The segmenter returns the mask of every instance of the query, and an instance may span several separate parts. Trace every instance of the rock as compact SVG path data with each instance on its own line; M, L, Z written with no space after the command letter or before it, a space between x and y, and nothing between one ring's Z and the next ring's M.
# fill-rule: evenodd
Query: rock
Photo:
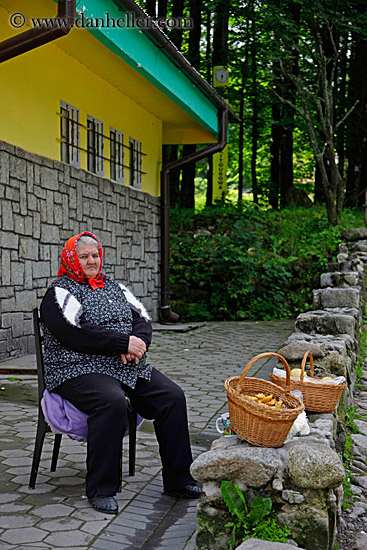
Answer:
M343 262L347 262L349 258L349 257L348 253L341 253L337 254L337 260L338 264L342 264Z
M288 444L288 449L290 457L287 467L290 478L293 484L298 487L312 489L333 488L339 486L344 479L345 473L341 460L337 453L325 444L321 443L312 442L308 439L307 443L297 442L297 444L292 443Z
M360 290L356 288L333 288L329 287L316 290L314 290L314 294L316 292L320 302L321 309L332 308L354 308L358 310L360 306Z
M332 313L321 310L317 310L312 312L301 313L297 318L295 324L296 332L305 332L309 334L315 333L327 335L334 335L347 334L354 339L356 322L353 316L339 313Z
M350 514L349 513L349 518L354 519L359 518L357 517L361 516L365 515L366 511L365 505L362 503L358 503L358 501L354 507L353 505L353 508Z
M286 204L291 207L300 206L308 208L312 207L313 203L304 189L299 189L293 186L291 186L287 191L285 197Z
M351 434L351 435L353 442L359 449L362 453L367 454L367 437L366 435L358 434Z
M299 504L305 501L305 498L303 494L292 490L283 490L282 493L282 499L292 504Z
M319 346L325 354L330 351L336 351L342 355L346 354L347 352L350 353L354 346L353 339L349 335L345 334L337 336L318 334L319 333L308 334L300 332L295 332L287 339L286 344L295 342L304 341L312 343Z
M366 550L367 546L367 534L365 533L360 533L355 540L354 545L354 550Z
M249 487L253 487L258 488L263 487L273 479L284 467L283 459L284 451L280 449L247 447L240 445L232 448L211 450L200 455L196 459L191 466L191 475L200 482L228 480L233 481L240 480Z
M360 240L367 239L367 228L349 228L351 229L346 229L341 231L341 235L344 240L349 241L356 241Z
M316 436L317 436L323 439L328 438L332 438L333 432L333 421L328 419L320 418L315 421L310 425L311 429L311 435Z
M295 546L292 544L279 543L279 542L266 541L258 539L248 539L239 546L238 546L236 550L294 550Z
M365 240L361 240L353 244L352 249L353 252L367 252L367 241Z
M331 287L342 287L344 288L350 286L357 286L359 282L359 276L358 272L351 271L353 272L336 272L324 273L320 275L320 285L322 288Z
M339 252L342 253L348 253L349 251L348 247L346 243L339 243L338 248L339 248Z
M353 495L360 496L364 493L363 492L362 488L356 485L352 484L350 489Z
M357 467L358 469L363 471L363 472L367 473L367 466L364 462L357 460L353 460L353 466Z
M238 445L240 440L236 437L235 437L222 436L212 442L211 446L211 450L216 449L225 449Z
M198 229L196 233L194 234L194 238L197 238L199 236L211 236L211 232L207 230L203 229Z
M367 436L367 422L360 420L356 419L355 421L354 419L354 423L358 429L361 433L363 435Z
M309 350L312 354L314 359L325 356L320 347L310 342L303 341L299 341L294 343L288 344L280 349L279 348L278 353L284 357L288 362L295 361L301 361L303 358L305 353Z
M367 489L367 476L354 476L351 481L352 481L353 484L363 488L363 489Z

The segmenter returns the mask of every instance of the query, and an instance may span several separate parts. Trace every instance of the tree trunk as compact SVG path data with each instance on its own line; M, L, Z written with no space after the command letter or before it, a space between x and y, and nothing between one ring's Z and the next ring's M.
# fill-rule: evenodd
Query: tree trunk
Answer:
M167 17L167 0L158 0L158 17Z
M145 10L148 15L152 17L156 17L156 0L146 0L145 3Z
M211 154L208 159L207 178L207 183L206 202L206 206L211 206L213 202L213 157Z
M279 205L280 177L280 142L281 138L280 119L280 107L278 103L274 103L272 106L272 118L273 120L271 132L270 153L271 162L270 169L270 180L271 178L269 193L269 202L273 209L278 209Z
M170 172L169 178L170 180L170 205L173 206L180 203L180 170L175 170ZM178 145L163 145L163 150L162 154L163 158L163 164L177 160L178 156ZM170 33L170 38L179 50L181 49L183 33L181 29L173 28ZM172 17L181 17L183 14L184 0L174 0L172 7Z
M252 92L252 109L253 113L252 118L252 143L251 166L253 201L258 204L258 186L256 169L257 159L258 137L258 104L257 97L258 93L257 86L257 75L256 52L256 29L255 18L253 18L252 23L251 59Z
M348 144L346 154L348 161L347 182L346 186L347 204L350 206L356 206L364 202L364 193L360 194L367 185L367 181L361 178L362 173L365 178L365 167L367 163L366 148L366 142L367 120L366 116L367 94L367 72L365 69L365 64L367 56L367 39L356 43L352 49L349 90L349 105L353 105L357 101L359 102L347 121L347 142Z
M195 209L195 165L196 164L192 163L182 169L181 188L181 193L180 197L181 207ZM196 150L196 145L184 145L182 155L184 157L190 154L193 154Z
M314 203L317 204L321 204L325 202L323 191L322 180L321 173L319 169L318 163L316 162L315 168L314 185Z
M224 0L217 4L214 19L212 66L222 65L226 67L228 58L228 31L229 9L229 0Z
M286 206L286 196L288 191L293 185L293 131L282 126L280 132L281 133L280 140L280 188L281 206Z
M349 49L346 43L342 49L339 43L340 56L339 73L334 76L334 86L340 98L347 98L346 86L348 75L348 56L347 54ZM345 158L346 136L346 124L341 124L335 137L336 148L339 161L339 170L343 180L346 176L345 171ZM346 108L345 101L341 100L336 107L336 120L341 120L346 113Z
M182 29L178 28L173 28L169 34L170 39L175 45L179 50L181 50L183 35ZM174 0L172 6L172 17L176 18L183 16L184 4L184 0Z
M243 196L243 179L244 175L243 164L243 158L244 136L244 123L243 119L244 113L244 76L243 74L242 79L240 95L240 105L239 116L240 120L239 133L239 152L238 175L238 203L241 203Z
M169 174L170 196L170 206L174 206L180 203L180 193L179 186L180 170L172 170ZM163 165L167 164L174 161L178 159L178 145L163 145Z
M188 59L193 66L198 70L200 69L200 48L201 26L201 8L202 0L191 0L190 5L190 16L193 20L193 27L189 32L189 42ZM181 206L185 208L195 208L195 176L196 172L195 168L195 164L190 164L182 169L181 188ZM196 145L190 144L188 145L184 145L182 153L183 157L192 154L196 151Z

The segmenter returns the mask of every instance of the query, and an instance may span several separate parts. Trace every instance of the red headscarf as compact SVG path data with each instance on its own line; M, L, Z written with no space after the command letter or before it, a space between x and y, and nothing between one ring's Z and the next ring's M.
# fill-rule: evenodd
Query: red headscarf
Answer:
M66 243L62 252L60 260L60 266L57 277L61 277L64 273L75 281L89 284L94 289L104 287L104 281L105 277L101 274L101 270L98 275L94 278L87 278L84 274L77 255L77 244L81 236L89 236L97 241L99 254L101 261L101 269L102 268L103 253L101 243L95 235L87 231L81 233L70 238Z

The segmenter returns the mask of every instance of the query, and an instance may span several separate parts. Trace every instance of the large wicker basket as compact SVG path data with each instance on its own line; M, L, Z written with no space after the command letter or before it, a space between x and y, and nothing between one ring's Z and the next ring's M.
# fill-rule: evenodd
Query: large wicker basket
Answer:
M332 412L337 405L343 391L348 386L344 383L338 385L330 383L316 384L309 381L309 378L304 378L306 361L309 356L310 363L310 377L316 380L323 380L314 376L313 356L311 352L307 351L302 359L300 380L291 380L290 384L291 390L300 390L303 395L303 399L306 411L328 413ZM284 389L288 384L285 377L280 377L271 373L269 376L273 382Z
M282 446L297 416L304 410L304 406L297 398L290 394L288 388L284 389L277 385L265 380L246 376L253 364L261 358L273 356L282 361L286 369L288 386L290 381L290 371L286 360L280 354L270 352L257 355L247 364L240 376L231 377L224 382L228 398L228 404L231 426L238 436L255 445L263 447L278 447ZM265 406L249 399L244 394L252 396L260 392L266 393L283 400L284 408L279 409Z

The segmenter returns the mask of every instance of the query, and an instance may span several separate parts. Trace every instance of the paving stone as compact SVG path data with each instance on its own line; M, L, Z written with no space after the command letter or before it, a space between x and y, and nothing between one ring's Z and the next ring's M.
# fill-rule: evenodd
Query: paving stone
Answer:
M34 490L29 489L28 485L25 485L21 486L17 489L20 493L35 494L47 493L51 493L55 491L56 487L50 483L38 483L38 476L37 478L37 482Z
M34 509L32 513L40 517L44 518L48 518L64 516L69 516L73 512L73 508L69 506L66 506L62 504L48 504L50 505L41 506Z
M11 481L14 483L27 485L28 487L30 475L29 474L27 475L20 475L12 477ZM42 474L38 474L37 479L41 483L47 482L50 478L47 476ZM30 472L30 467L29 470Z
M0 514L13 514L22 512L23 513L30 510L33 506L24 503L16 502L9 502L11 503L1 504L0 507Z
M22 529L8 529L1 535L1 539L6 542L14 544L27 543L33 543L41 541L45 538L47 534L46 532L34 527L26 527Z
M21 529L25 527L33 527L40 519L28 514L26 515L12 514L11 516L7 516L3 515L1 518L1 527L4 529L14 529L16 528Z
M6 450L0 451L0 456L9 457L15 457L30 456L29 452L23 449L8 449L10 450Z
M83 526L80 529L83 531L92 535L98 535L106 526L109 522L109 520L103 520L101 521L91 521L85 522Z
M76 546L87 545L93 540L94 536L82 532L78 530L70 530L66 532L62 531L56 532L46 537L45 542L49 543L56 548L61 547L65 547L72 548Z
M8 458L2 462L4 463L2 464L8 465L13 467L16 466L30 466L32 463L32 459L28 454L28 456L14 457Z
M1 494L0 495L0 504L4 503L8 503L12 501L19 500L17 499L22 498L21 496L13 493L3 493Z
M49 520L41 521L38 523L38 527L50 532L59 531L66 531L78 529L82 525L82 521L73 518L67 517L60 518Z

